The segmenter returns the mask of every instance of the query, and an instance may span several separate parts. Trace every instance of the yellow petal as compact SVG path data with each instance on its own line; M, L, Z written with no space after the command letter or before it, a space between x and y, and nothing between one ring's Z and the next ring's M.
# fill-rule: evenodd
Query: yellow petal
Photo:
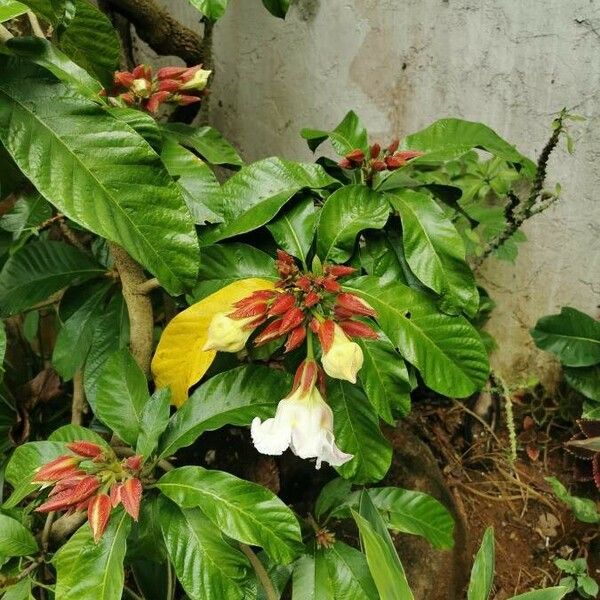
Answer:
M162 335L152 362L152 371L157 388L171 387L172 403L179 407L186 401L189 388L204 375L212 363L216 355L216 351L203 351L202 349L206 342L208 328L213 317L216 313L229 311L234 303L258 290L274 288L274 282L263 279L251 278L234 282L186 309L169 322Z

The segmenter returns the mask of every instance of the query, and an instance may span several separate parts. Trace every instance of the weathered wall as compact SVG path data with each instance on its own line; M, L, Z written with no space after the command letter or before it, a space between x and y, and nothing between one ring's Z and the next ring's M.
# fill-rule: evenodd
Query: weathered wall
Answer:
M414 131L445 115L484 121L530 156L536 156L548 137L551 115L565 105L589 119L577 128L575 156L557 151L550 164L550 181L561 181L564 197L558 204L526 225L529 241L523 245L515 266L491 260L482 270L481 279L499 305L488 328L503 346L495 358L496 366L513 381L526 372L544 370L545 358L534 350L527 331L539 317L567 304L595 314L600 300L600 144L600 2L596 0L326 0L296 0L285 23L270 16L256 0L233 0L215 32L216 77L212 87L211 121L241 149L248 161L276 153L299 160L312 158L298 132L304 126L333 127L351 107L358 112L375 138L384 139ZM189 22L194 12L166 1Z

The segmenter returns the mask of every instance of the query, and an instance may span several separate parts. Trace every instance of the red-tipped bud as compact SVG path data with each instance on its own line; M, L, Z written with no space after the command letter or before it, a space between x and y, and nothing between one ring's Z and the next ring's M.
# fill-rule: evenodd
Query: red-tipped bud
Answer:
M127 458L124 463L127 469L133 472L137 472L141 469L143 461L143 457L140 455L135 455Z
M337 296L337 306L354 315L370 316L375 317L377 312L366 302L354 294L346 293L342 293Z
M123 484L119 483L112 484L112 486L109 493L112 506L115 507L121 502L121 489Z
M97 490L99 486L99 482L96 477L91 476L87 476L80 481L77 485L58 494L51 499L44 503L35 510L38 512L50 512L64 509L72 506L76 506L90 498Z
M268 306L265 301L258 300L239 308L227 315L233 319L243 319L248 317L261 316L267 312Z
M353 320L339 321L339 325L346 335L350 337L357 337L373 339L378 339L378 333L368 325L362 322Z
M186 95L178 95L174 97L174 98L178 105L185 106L198 102L200 102L202 98L198 96Z
M332 277L327 277L320 282L325 290L331 293L336 293L340 291L341 287L339 283Z
M92 530L95 543L98 543L106 528L109 520L112 507L111 500L107 494L99 494L90 501L87 507L87 513L88 521Z
M117 71L114 75L114 83L123 87L127 88L131 87L135 78L133 74L129 72L123 71Z
M374 159L378 157L381 151L381 146L377 143L375 143L371 146L370 151L370 156L373 160Z
M250 295L234 303L233 307L240 308L252 305L259 301L265 301L273 299L276 296L277 292L270 290L259 290L254 292Z
M373 170L379 172L383 171L387 169L387 166L385 162L381 160L377 160L372 162L372 166L371 164Z
M129 92L125 93L124 93L119 96L122 101L127 105L131 105L135 104L135 97L133 93Z
M78 485L81 480L88 476L84 471L78 471L77 474L67 478L66 479L62 479L56 483L48 495L50 498L68 489L73 488Z
M280 249L277 249L277 261L279 261L282 263L290 265L295 265L295 262L292 256L286 252Z
M137 522L138 519L143 487L139 479L135 478L131 478L124 483L121 489L121 502L127 513Z
M392 154L398 149L399 145L399 139L395 138L390 144L387 149L388 152Z
M322 348L324 352L328 352L333 344L335 329L335 325L333 321L328 319L323 321L319 326L318 333L319 340Z
M300 276L296 281L296 286L300 289L305 292L309 292L311 288L311 282L310 278L305 275Z
M304 320L305 316L303 310L298 307L291 307L283 316L280 328L280 334L284 334L301 325Z
M49 483L77 475L79 473L78 466L81 459L73 456L61 456L42 466L37 472L32 481L34 483Z
M152 67L142 64L140 64L133 69L132 73L133 79L143 79L152 80Z
M420 156L424 155L424 152L412 150L406 150L404 151L400 151L395 154L395 157L399 158L405 161L407 161Z
M395 156L389 156L385 157L385 163L389 171L390 170L394 170L403 166L407 163L405 160L399 157L394 155Z
M361 164L365 157L365 156L364 152L360 149L355 149L345 155L346 156L344 157L353 163L357 163Z
M179 77L189 69L186 67L163 67L158 70L157 74L157 78L162 81L163 80L180 78Z
M305 394L313 387L317 380L320 371L315 359L305 359L299 366L295 374L294 381L291 393L295 392L300 387Z
M353 312L345 309L338 306L337 306L335 307L334 308L334 314L335 318L339 321L346 320L350 319L356 316Z
M146 105L146 109L151 113L155 113L158 109L161 104L170 98L171 95L170 92L164 91L160 91L151 95Z
M281 315L285 313L295 305L295 298L293 294L288 293L284 293L279 295L273 303L269 311L269 316L277 316Z
M104 450L102 447L97 444L87 441L77 441L67 444L67 447L74 453L82 457L91 458L96 458L102 455Z
M346 158L342 158L338 163L339 164L337 165L343 169L351 169L355 168L354 164L351 161Z
M283 334L280 331L282 319L276 319L267 326L256 338L254 342L256 346L263 344L276 338Z
M167 79L160 81L158 90L160 91L176 92L180 90L181 84L179 81L171 79Z
M288 336L285 346L285 351L286 353L296 349L301 345L306 337L306 329L303 325L292 330Z
M304 300L304 306L308 308L310 308L320 302L320 297L316 292L312 291L310 291L305 295Z
M356 272L356 268L344 265L330 265L326 267L326 272L330 275L337 278L341 277L345 277L352 274Z

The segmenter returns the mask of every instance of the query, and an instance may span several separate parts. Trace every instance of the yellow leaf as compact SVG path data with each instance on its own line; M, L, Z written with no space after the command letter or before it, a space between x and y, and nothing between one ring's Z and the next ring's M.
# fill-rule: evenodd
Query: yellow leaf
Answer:
M216 355L216 351L203 351L202 349L206 342L208 328L213 317L217 313L230 311L234 303L258 290L274 288L272 281L254 278L234 282L186 309L169 322L162 335L152 362L152 370L157 388L171 386L172 403L179 407L187 400L189 388L201 379L212 363Z

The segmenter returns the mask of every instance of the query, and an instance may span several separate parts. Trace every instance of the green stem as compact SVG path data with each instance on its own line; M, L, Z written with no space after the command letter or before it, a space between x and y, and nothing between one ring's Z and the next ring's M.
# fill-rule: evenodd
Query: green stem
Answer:
M312 331L308 328L307 335L307 359L314 359L313 340L313 335Z
M279 600L279 596L275 590L271 581L263 565L251 548L245 544L240 543L240 547L243 553L246 555L255 571L257 577L265 592L267 600Z

